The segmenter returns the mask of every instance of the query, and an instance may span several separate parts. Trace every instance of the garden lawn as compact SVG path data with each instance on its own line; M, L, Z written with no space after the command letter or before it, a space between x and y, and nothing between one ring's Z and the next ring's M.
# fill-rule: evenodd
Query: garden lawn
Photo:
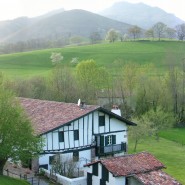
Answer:
M161 131L159 135L161 135L159 136L169 140L176 142L180 144L185 145L185 128L173 128L173 129L162 131Z
M158 141L151 137L149 137L139 143L137 148L137 152L145 151L149 152L155 156L158 159L167 167L164 171L165 171L183 184L185 184L185 146L181 146L183 145L166 139L162 138ZM133 141L129 140L129 153L133 153L134 143Z
M28 185L29 183L25 181L17 179L12 178L5 176L0 176L0 185Z

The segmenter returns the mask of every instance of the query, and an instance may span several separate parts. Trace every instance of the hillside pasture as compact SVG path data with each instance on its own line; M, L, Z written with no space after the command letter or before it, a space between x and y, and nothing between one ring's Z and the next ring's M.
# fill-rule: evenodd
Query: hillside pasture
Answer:
M111 74L116 75L123 66L129 62L134 63L141 64L152 64L157 67L157 71L151 72L157 75L163 75L164 73L172 64L181 68L182 60L185 56L184 52L185 48L185 43L176 41L163 41L159 42L155 41L134 41L132 42L124 42L108 43L91 45L70 47L42 50L20 53L10 54L4 55L0 55L0 69L5 75L13 77L27 77L41 75L48 75L53 67L51 63L50 57L52 52L60 52L64 57L63 64L73 68L75 67L70 63L73 58L78 58L79 62L83 60L94 59L98 65L106 68Z

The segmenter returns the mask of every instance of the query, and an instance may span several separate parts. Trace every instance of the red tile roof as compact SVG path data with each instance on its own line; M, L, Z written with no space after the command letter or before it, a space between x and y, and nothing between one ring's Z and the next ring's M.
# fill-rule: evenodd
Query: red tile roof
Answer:
M85 109L81 109L77 104L71 103L67 103L51 101L42 100L25 98L19 98L21 104L26 112L26 113L31 120L36 133L38 134L42 134L47 132L74 120L91 112L99 108L99 106L89 105L86 106Z
M92 165L95 163L99 162L106 167L109 172L110 172L115 176L130 176L130 175L142 173L160 169L164 168L164 165L152 155L150 153L144 152L143 152L136 154L128 155L117 157L108 158L97 161L93 163L90 163L85 166L89 166Z
M147 185L182 185L173 178L164 172L160 170L155 170L157 171L153 171L146 173L142 173L134 175L134 177L144 184Z

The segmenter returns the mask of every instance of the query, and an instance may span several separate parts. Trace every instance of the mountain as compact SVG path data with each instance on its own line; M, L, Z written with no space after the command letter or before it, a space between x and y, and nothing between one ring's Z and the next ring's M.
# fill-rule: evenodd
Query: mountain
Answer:
M156 23L158 22L162 22L169 26L173 28L174 27L178 24L180 24L184 23L184 21L176 17L175 15L168 13L161 9L157 7L152 7L142 3L136 3L136 4L125 2L117 2L110 7L100 12L99 14L115 20L122 21L120 22L128 23L133 25L137 25L145 29L147 29L151 27Z
M0 22L0 40L4 42L9 42L26 41L32 39L40 39L44 38L48 39L59 38L63 36L67 37L76 36L76 35L84 37L89 37L92 32L99 32L103 37L109 29L113 28L121 32L125 33L131 25L121 22L117 21L83 10L76 10L64 11L55 12L35 18L29 19L30 18L21 19L20 24L15 20L8 22ZM11 31L6 32L7 29Z

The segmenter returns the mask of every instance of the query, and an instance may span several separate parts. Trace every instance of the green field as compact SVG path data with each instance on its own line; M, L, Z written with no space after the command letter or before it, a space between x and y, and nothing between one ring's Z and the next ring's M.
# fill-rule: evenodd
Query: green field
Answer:
M185 56L184 52L185 48L185 42L171 41L163 41L159 42L155 41L154 42L148 41L139 41L137 42L123 42L100 44L83 46L69 47L53 49L42 50L29 52L19 53L14 54L0 55L0 71L3 71L6 75L14 77L18 76L23 77L38 75L46 75L50 72L53 67L51 63L50 58L52 52L60 52L64 57L63 63L74 68L70 63L72 58L77 57L80 61L90 59L94 59L99 66L103 66L107 68L111 73L116 74L119 69L125 64L129 62L132 62L140 64L148 64L152 63L158 68L157 73L161 74L168 69L169 65L173 62L177 66L181 67L182 60Z
M0 176L0 185L28 185L29 183L25 181L17 179L11 178L4 176Z
M161 132L161 137L166 137L164 138L160 138L160 140L158 141L154 139L156 138L149 137L139 143L137 150L137 152L146 151L150 152L151 153L155 156L167 167L164 171L165 171L183 184L185 184L185 145L181 145L181 138L185 139L185 129L171 129L173 130ZM133 153L134 144L133 141L129 140L129 153ZM180 143L172 141L175 137L177 142L178 139Z

